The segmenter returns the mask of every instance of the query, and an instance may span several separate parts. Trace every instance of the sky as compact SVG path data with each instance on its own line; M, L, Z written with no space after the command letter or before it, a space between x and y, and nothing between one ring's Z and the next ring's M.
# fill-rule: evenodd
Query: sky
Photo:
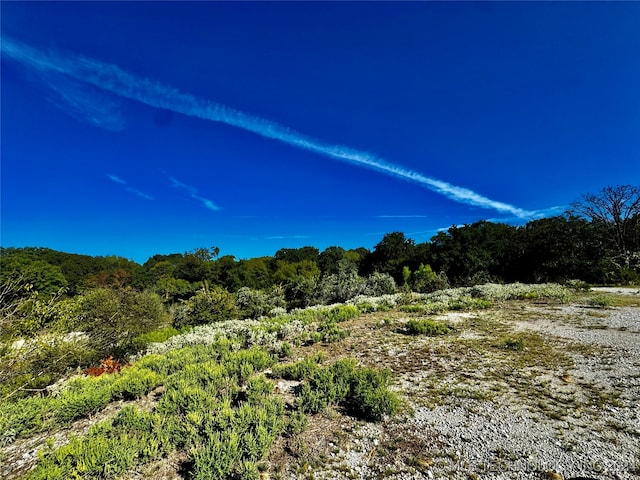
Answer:
M221 254L247 258L274 254L279 248L316 247L372 248L386 233L400 231L417 242L425 242L445 228L486 220L517 225L562 213L584 193L595 193L607 186L640 183L640 2L373 2L94 2L0 2L1 7L0 122L0 244L5 247L41 246L74 253L121 256L143 263L150 255L186 252L200 247L218 246Z

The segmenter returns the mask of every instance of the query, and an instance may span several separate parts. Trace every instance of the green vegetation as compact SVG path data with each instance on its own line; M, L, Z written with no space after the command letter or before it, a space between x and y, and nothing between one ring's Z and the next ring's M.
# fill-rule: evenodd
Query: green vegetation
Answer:
M406 325L406 332L411 335L420 335L435 336L447 334L451 329L451 327L445 324L433 321L428 319L422 320L410 319Z
M30 397L0 406L0 431L11 432L3 437L4 444L35 432L46 431L82 417L98 413L112 400L140 398L161 385L164 391L151 411L143 411L134 406L124 407L113 417L93 426L85 436L71 438L66 445L55 449L51 443L41 454L37 466L27 478L116 478L137 464L145 463L177 449L189 451L192 462L191 478L254 478L258 462L264 459L273 441L281 434L294 435L302 432L308 423L305 413L316 413L330 405L341 405L350 413L361 419L379 420L397 410L399 402L396 396L387 390L389 373L367 368L357 368L354 361L345 359L329 367L319 366L323 356L315 355L297 363L276 366L274 357L257 348L234 350L238 345L221 338L217 343L183 348L163 355L150 354L118 373L96 377L79 377L68 383L59 394L48 397ZM303 384L297 403L298 408L287 417L283 402L274 392L274 384L259 372L273 366L274 375L302 380Z
M298 399L298 405L301 411L313 414L318 413L330 406L342 406L352 415L366 420L379 421L386 415L394 414L399 409L399 400L397 395L387 389L390 378L390 372L367 368L357 368L355 360L349 359L343 359L336 362L331 367L324 367L319 365L321 358L314 356L293 364L284 365L273 370L273 376L298 380L307 380L303 383Z

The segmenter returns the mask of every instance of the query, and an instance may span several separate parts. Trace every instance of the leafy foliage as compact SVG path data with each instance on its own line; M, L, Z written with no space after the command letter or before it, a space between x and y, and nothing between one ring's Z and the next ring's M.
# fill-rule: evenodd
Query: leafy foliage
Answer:
M449 332L451 329L448 325L430 320L426 319L424 320L410 319L406 325L406 333L414 335L421 335L434 336L443 335Z
M177 328L183 328L189 326L199 325L237 318L238 311L233 295L220 287L215 286L211 288L205 288L176 308L174 324Z

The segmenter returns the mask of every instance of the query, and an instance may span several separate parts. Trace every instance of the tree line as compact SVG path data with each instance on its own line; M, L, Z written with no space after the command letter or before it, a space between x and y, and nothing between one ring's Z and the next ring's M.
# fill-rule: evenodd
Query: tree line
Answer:
M531 221L522 227L482 221L441 231L427 242L417 243L400 232L387 233L372 250L363 247L349 250L333 245L321 251L313 246L279 249L274 256L238 259L231 255L220 256L218 247L200 248L184 253L152 255L143 265L120 257L97 257L65 253L45 248L1 248L0 253L0 282L16 276L24 277L40 293L53 293L64 287L68 296L94 287L131 288L156 292L168 303L192 297L205 284L234 292L244 288L263 290L281 287L289 302L299 303L324 281L345 282L369 277L374 274L387 274L400 286L419 291L428 291L441 286L459 286L490 282L504 283L517 282L561 282L574 279L601 284L640 282L640 188L632 186L606 187L600 194L585 194L566 214Z
M154 343L197 325L233 319L276 317L294 309L313 305L341 303L362 295L374 297L408 290L425 293L452 286L515 282L532 283L578 281L601 284L640 284L640 188L618 187L604 190L599 196L586 196L564 215L531 221L519 227L485 221L450 228L419 244L401 232L387 233L373 249L332 246L321 251L313 246L280 249L272 256L244 259L219 255L219 248L199 248L189 252L152 256L142 264L116 256L98 257L66 253L46 248L0 248L0 397L44 388L70 369L90 366L111 355L122 360Z

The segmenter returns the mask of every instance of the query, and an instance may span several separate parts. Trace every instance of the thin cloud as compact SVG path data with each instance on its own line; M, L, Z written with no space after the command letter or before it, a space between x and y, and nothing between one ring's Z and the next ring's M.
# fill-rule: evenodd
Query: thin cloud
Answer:
M155 199L152 196L134 188L127 186L127 182L121 178L115 175L111 174L107 174L107 177L112 181L120 185L124 186L125 190L147 200L151 200Z
M190 197L200 202L207 208L213 211L218 211L222 209L212 201L199 195L198 194L198 190L194 187L190 185L184 183L178 180L171 176L167 175L167 176L172 183L172 187L174 187L186 191Z
M149 200L153 200L153 197L145 193L133 188L127 187L129 188L126 188L127 191L132 193L142 198Z
M291 236L271 236L265 237L265 239L270 240L294 239L307 239L311 238L310 236L302 235L295 235Z
M126 184L127 182L120 178L115 175L110 174L106 175L114 182L121 184Z
M128 99L137 101L153 107L237 127L320 155L374 170L393 177L416 183L457 202L510 214L523 218L531 218L535 213L485 197L469 189L435 179L393 163L367 152L318 140L288 128L278 123L236 110L206 99L199 98L170 86L126 72L116 65L104 63L87 57L65 55L52 50L46 52L6 37L2 41L2 51L10 58L42 74L63 74Z

